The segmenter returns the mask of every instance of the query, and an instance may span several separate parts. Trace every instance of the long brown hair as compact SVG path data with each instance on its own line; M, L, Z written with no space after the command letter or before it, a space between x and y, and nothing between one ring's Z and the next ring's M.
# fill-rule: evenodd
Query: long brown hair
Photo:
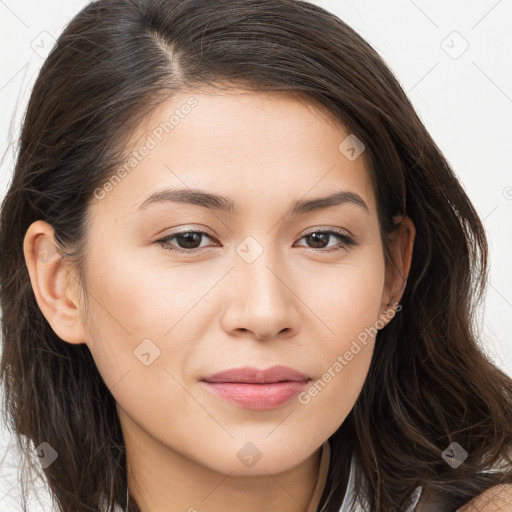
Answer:
M116 504L126 506L126 462L124 444L114 398L100 376L87 346L64 343L54 332L37 306L23 255L23 238L30 224L39 218L51 224L61 252L81 269L84 259L83 243L87 230L88 208L95 192L125 159L125 142L136 122L175 92L235 85L256 91L277 91L297 95L327 112L364 142L376 196L384 251L389 259L388 238L396 215L407 214L416 226L414 254L400 313L379 332L369 373L361 393L349 416L331 437L331 463L321 506L326 511L338 511L342 501L341 474L352 454L357 461L357 490L373 512L404 510L413 489L419 485L445 493L458 507L496 482L512 482L512 381L490 361L479 345L474 311L483 297L487 276L487 244L482 222L443 155L425 129L395 77L372 47L340 19L318 6L299 0L101 0L90 3L72 19L43 65L32 92L23 125L13 178L2 206L0 224L2 333L4 342L0 371L6 399L6 418L18 437L20 447L31 460L33 449L45 441L58 450L59 460L43 470L52 494L63 512L110 510ZM454 441L468 453L466 461L454 470L440 455ZM505 461L502 472L491 477L481 472L501 458Z

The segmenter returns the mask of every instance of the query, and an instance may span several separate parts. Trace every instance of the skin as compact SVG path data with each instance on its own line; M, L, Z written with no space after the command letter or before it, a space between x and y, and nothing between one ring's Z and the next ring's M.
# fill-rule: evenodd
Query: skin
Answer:
M512 509L512 484L499 484L488 489L472 500L467 504L457 510L457 512L478 512L482 511L489 512L502 512Z
M360 333L382 319L381 328L390 318L387 305L400 301L412 256L414 225L406 217L392 239L397 271L384 260L374 195L364 153L351 162L337 147L349 135L342 126L299 99L275 93L256 94L234 89L228 93L183 93L158 106L133 132L131 148L137 148L149 133L193 95L199 104L107 194L91 204L85 270L88 311L78 291L75 269L54 250L46 259L37 256L52 246L53 228L42 220L33 223L25 235L24 250L33 290L42 312L63 343L87 343L100 373L116 399L127 450L130 492L144 512L187 511L221 512L233 507L246 511L305 512L317 478L322 443L338 429L354 405L367 375L375 341L373 337L306 405L296 399L267 411L246 409L216 397L198 381L207 374L247 365L265 369L278 363L297 369L317 381L349 348ZM235 214L183 203L161 202L138 208L151 193L172 187L200 189L232 198L240 210ZM351 202L294 216L285 213L292 201L324 196L338 190L348 190L362 197L369 211ZM206 232L189 255L170 251L156 241L181 230ZM306 233L339 228L356 238L358 245L346 245L334 234L315 244ZM149 338L161 352L148 367L133 354L142 341ZM251 468L242 463L236 453L250 441L262 456ZM248 264L236 247L261 247L261 256ZM167 247L185 248L181 239L167 239ZM258 245L246 246L246 237L253 237Z

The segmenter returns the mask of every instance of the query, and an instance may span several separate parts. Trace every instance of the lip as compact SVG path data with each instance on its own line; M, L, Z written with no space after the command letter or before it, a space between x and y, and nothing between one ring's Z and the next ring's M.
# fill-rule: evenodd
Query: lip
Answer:
M230 382L243 383L260 384L275 383L283 381L305 381L311 378L307 375L287 366L278 365L265 369L260 369L248 366L226 370L200 379L209 382Z
M278 365L264 370L246 366L220 372L201 379L202 384L210 391L222 398L248 409L267 410L278 407L288 402L300 393L311 379L308 375L285 366Z

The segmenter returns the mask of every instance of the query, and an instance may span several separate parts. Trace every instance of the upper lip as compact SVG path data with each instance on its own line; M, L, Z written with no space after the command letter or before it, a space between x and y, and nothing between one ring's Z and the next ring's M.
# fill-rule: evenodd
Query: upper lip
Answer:
M259 369L248 366L226 370L200 379L207 382L226 382L249 383L273 383L283 381L305 381L310 380L309 376L292 368L280 365L264 369Z

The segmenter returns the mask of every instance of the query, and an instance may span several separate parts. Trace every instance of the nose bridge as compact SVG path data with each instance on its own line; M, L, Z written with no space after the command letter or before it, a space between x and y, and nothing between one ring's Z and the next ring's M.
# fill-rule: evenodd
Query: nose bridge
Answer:
M299 316L294 304L293 293L293 285L289 281L289 273L283 257L278 250L270 246L271 236L264 236L256 235L247 237L236 248L234 267L231 277L234 281L234 289L231 302L227 307L225 320L227 328L231 330L236 329L251 330L257 337L267 337L276 335L284 329L295 330L298 324Z
M241 290L245 297L261 302L270 306L285 306L289 300L288 294L289 290L284 284L287 278L285 274L287 274L282 256L271 243L271 235L264 237L260 235L249 236L237 246L236 270L239 274Z

